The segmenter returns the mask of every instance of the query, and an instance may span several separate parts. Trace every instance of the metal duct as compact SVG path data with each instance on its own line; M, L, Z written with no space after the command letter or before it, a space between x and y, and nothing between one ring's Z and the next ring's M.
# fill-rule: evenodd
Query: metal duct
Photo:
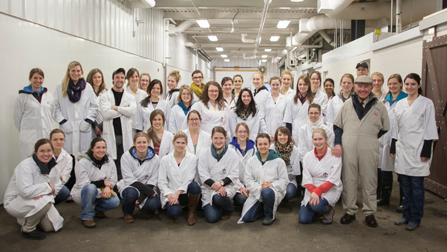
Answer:
M183 21L180 25L176 26L172 25L169 26L169 35L177 35L183 32L191 26L196 23L196 20L194 19L191 19Z

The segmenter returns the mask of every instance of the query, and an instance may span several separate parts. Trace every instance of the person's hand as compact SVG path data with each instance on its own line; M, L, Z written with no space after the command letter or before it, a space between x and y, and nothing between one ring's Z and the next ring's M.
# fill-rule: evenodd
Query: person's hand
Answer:
M220 181L216 181L218 182L212 183L214 184L210 187L217 192L218 190L219 192L219 190L222 186L220 183Z
M266 188L273 188L273 185L268 181L266 181L262 183L260 191L261 191Z
M342 146L339 144L338 144L334 147L333 152L333 154L338 158L342 156Z
M37 200L43 197L44 196L46 195L39 195L41 196L37 196L32 199Z
M50 191L52 192L48 194L51 195L55 194L55 188L53 184L49 183L50 186L52 191Z
M314 206L319 204L319 196L314 192L312 192L310 196L309 202L311 205L315 205Z
M239 190L241 194L245 196L246 197L250 196L249 195L249 192L247 188L245 187L244 187Z
M275 138L274 136L270 136L271 143L272 142L274 142Z
M390 153L390 156L393 158L397 157L396 156L396 154L394 153Z
M63 181L63 178L60 174L60 180Z
M100 129L98 126L95 126L95 133L96 135L100 135L101 134L101 130Z
M102 192L102 198L107 199L109 199L111 196L111 189L109 187L105 187Z
M177 204L178 204L178 197L175 196L175 192L174 194L169 194L167 195L168 201L171 206Z
M426 157L425 157L421 157L421 161L424 162L426 162L430 159Z
M223 187L219 187L221 188L217 191L217 194L223 196L223 197L227 195L225 187L221 186Z
M104 184L106 188L107 187L111 189L113 188L113 184L111 182L104 180Z
M111 109L117 111L118 111L118 106L112 106Z

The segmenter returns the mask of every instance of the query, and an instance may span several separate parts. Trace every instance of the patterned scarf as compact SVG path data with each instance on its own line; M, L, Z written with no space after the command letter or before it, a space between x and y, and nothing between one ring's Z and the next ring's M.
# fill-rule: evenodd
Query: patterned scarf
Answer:
M195 83L192 83L191 86L192 91L200 98L202 93L205 86L204 82L203 84L202 82L199 88Z
M307 99L307 94L304 95L300 92L298 92L298 98L303 105Z
M244 111L239 112L238 116L243 120L246 121L247 119L252 113L250 110L246 109L242 110Z
M275 143L275 151L279 154L280 154L286 165L290 165L290 159L291 153L293 150L294 145L292 141L287 145L284 148L277 140Z
M318 128L322 128L321 127L323 124L323 119L322 121L321 116L316 122L312 122L311 123L310 118L307 122L308 127L311 128L312 132L316 129Z
M80 78L75 86L74 82L70 79L67 90L67 94L69 99L72 103L74 103L78 102L81 98L82 91L85 89L86 85L84 78Z

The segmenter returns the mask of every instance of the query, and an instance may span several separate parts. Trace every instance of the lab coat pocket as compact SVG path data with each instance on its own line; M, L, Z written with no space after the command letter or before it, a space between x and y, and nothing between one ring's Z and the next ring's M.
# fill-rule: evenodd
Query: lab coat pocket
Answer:
M83 120L80 124L79 128L81 132L87 132L91 131L91 125L88 123L84 121Z
M63 130L65 134L69 134L73 132L73 127L71 122L69 121L65 122L64 124L60 125L61 129Z

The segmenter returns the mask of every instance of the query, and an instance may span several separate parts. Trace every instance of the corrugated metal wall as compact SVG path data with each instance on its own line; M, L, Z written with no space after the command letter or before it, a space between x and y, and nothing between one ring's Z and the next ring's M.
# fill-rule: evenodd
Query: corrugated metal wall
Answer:
M163 13L161 10L147 9L132 9L118 1L114 0L0 0L0 12L14 16L60 31L105 45L150 59L161 62L163 62L163 44Z

